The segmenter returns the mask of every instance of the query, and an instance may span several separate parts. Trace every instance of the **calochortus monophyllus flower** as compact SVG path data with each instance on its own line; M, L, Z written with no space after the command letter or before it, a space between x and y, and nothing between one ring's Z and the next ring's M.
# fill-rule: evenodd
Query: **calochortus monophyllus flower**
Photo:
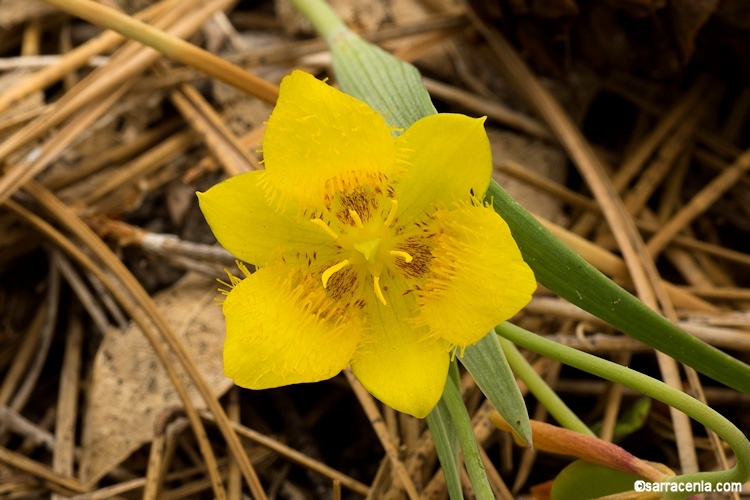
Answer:
M509 318L528 302L536 283L503 219L481 202L491 175L491 153L482 120L454 114L437 114L420 119L397 137L381 115L365 104L298 70L282 80L279 100L269 120L263 142L265 170L237 175L198 195L201 208L218 241L239 259L257 265L257 271L242 278L232 277L223 306L227 327L224 355L225 373L239 386L256 389L329 379L350 365L358 380L376 397L395 409L421 418L427 415L441 397L452 353L478 341L497 324Z

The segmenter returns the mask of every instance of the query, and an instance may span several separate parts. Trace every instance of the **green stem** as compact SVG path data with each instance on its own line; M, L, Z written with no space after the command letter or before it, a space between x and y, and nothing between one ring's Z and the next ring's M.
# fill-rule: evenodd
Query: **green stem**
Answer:
M631 369L543 338L528 331L506 322L496 328L497 333L507 340L538 353L600 377L634 389L679 410L714 431L732 447L737 460L736 465L727 471L701 472L672 477L669 481L686 483L700 481L706 481L715 485L720 482L744 482L750 479L750 443L743 433L733 424L719 413L684 393L666 384Z
M478 499L493 499L494 495L488 481L476 440L470 418L457 386L449 376L442 398L446 405L455 426L469 477Z
M596 436L565 403L533 368L518 350L513 343L500 336L500 344L513 371L526 385L530 391L558 422L561 426L579 433L591 436Z
M348 30L347 28L332 8L326 2L319 0L289 0L302 14L306 18L310 21L317 32L330 43L337 33Z

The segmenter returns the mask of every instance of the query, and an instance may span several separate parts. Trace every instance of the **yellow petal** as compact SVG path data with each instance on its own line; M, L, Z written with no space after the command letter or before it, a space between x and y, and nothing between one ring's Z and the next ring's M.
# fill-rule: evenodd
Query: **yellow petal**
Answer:
M352 363L352 369L356 377L370 393L390 407L418 418L424 418L434 407L442 395L448 371L450 345L441 339L426 337L430 334L426 327L414 327L403 320L410 314L407 298L387 290L382 290L388 305L383 305L373 293L369 293L365 310L368 321L360 346L356 350Z
M420 119L407 129L397 140L397 154L404 167L404 174L398 179L395 189L399 205L398 219L405 220L415 218L436 204L446 207L455 199L468 200L472 195L482 199L488 186L492 169L492 161L489 141L484 128L484 118L474 119L459 114L436 114Z
M330 194L334 189L357 184L365 178L377 179L395 174L395 147L391 132L383 117L366 104L333 88L302 71L295 71L282 80L279 100L269 120L263 141L264 162L268 173L269 189L279 196L280 201L297 200L305 207L320 208L326 194Z
M223 304L227 334L223 354L225 374L240 386L253 389L263 389L298 383L321 381L333 377L348 365L360 337L362 323L344 311L338 310L319 288L293 284L291 279L283 279L284 271L277 268L264 268L235 284Z
M299 257L302 261L322 259L329 260L334 258L336 248L331 237L307 218L299 214L295 205L288 205L283 209L269 205L263 187L265 172L257 171L232 177L214 186L204 193L198 193L200 208L219 243L237 258L259 266L263 266L286 259Z
M485 335L490 329L513 316L529 302L536 285L534 274L524 261L505 221L490 208L467 203L453 210L438 210L435 215L435 223L441 230L434 239L436 246L432 251L433 258L428 276L417 296L419 315L414 324L428 326L433 333L455 345L463 347L473 344Z

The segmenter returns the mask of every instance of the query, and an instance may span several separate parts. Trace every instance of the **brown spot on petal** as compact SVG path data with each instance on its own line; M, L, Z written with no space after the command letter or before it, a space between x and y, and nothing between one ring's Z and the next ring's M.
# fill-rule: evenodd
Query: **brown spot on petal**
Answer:
M326 187L327 191L325 198L326 208L342 223L354 227L356 224L349 211L356 212L364 224L377 215L380 209L380 201L383 196L383 192L392 190L384 173L372 173L350 172L346 174L329 180Z
M339 302L350 302L358 293L360 288L359 275L353 268L346 268L332 275L327 284L326 290L329 297Z
M395 267L399 270L403 277L411 279L419 279L424 277L428 274L432 260L432 255L431 251L433 244L430 238L431 235L426 234L423 236L412 236L405 239L396 246L396 249L407 253L412 257L412 261L407 263L403 260L399 259L394 260Z

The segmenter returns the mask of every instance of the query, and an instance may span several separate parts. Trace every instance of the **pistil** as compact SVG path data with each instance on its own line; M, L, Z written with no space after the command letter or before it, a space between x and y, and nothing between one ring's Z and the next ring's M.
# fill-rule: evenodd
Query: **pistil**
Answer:
M412 263L413 257L404 250L389 250L385 248L381 250L381 245L385 232L385 228L389 228L395 223L398 206L398 201L391 198L391 206L388 214L379 230L369 222L366 229L364 225L362 219L356 210L349 209L348 213L353 224L352 232L346 231L342 237L337 233L323 220L319 218L310 221L322 229L336 241L343 250L352 252L348 258L327 268L321 275L324 288L327 288L328 282L334 274L349 266L353 265L357 268L364 266L372 277L374 292L377 298L383 305L387 305L380 283L380 275L383 268L383 259L387 250L390 257L402 259L407 263ZM391 240L386 237L386 242Z
M378 238L371 240L361 242L353 243L354 249L360 252L365 258L369 262L374 264L376 259L377 253L381 239L379 236Z

